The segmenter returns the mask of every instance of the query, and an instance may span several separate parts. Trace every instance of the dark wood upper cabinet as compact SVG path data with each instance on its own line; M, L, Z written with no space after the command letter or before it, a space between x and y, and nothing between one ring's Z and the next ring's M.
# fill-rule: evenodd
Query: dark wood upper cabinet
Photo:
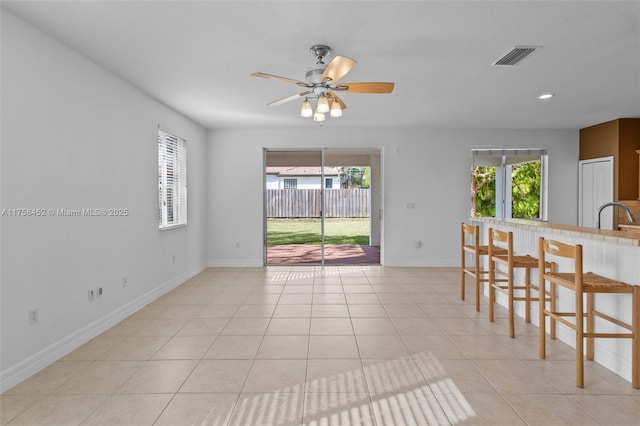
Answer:
M580 138L579 159L584 160L610 156L614 156L614 199L619 200L637 200L639 196L639 162L636 150L640 149L640 118L622 118L580 129Z

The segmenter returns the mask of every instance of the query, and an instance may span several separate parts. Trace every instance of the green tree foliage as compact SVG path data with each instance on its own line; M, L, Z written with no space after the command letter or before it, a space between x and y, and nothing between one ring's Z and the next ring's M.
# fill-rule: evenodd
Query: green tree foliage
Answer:
M513 218L539 218L540 203L541 165L540 161L513 165L512 180L512 214Z
M370 167L340 167L339 170L340 170L341 188L345 189L358 188L368 188L370 179Z
M362 188L369 188L370 186L370 177L371 171L370 167L365 167L364 170L364 172L362 180Z
M541 166L540 161L536 161L512 166L512 218L538 218L540 206ZM472 169L471 181L474 213L475 217L495 217L496 209L496 181L495 167L479 166Z
M495 171L495 167L485 166L479 166L472 169L472 192L474 204L474 213L476 217L495 217L496 209L496 204L495 191L496 187L495 180L496 175Z

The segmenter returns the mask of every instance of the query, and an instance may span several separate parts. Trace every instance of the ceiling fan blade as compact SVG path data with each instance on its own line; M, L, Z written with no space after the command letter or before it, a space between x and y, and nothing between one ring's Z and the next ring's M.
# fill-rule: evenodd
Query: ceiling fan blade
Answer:
M324 81L328 78L335 82L341 78L349 72L355 65L356 61L350 58L343 56L336 56L328 65L325 70L322 76L322 81Z
M253 76L268 79L273 79L289 83L296 84L300 86L307 87L312 87L312 85L306 82L304 82L297 80L279 76L260 72L256 72L251 74L251 76Z
M343 83L336 86L335 89L336 90L344 91L354 93L363 93L382 94L391 93L394 88L394 82L359 82L357 83Z
M312 93L311 91L305 91L307 92L303 92L286 97L272 102L266 105L271 106L275 106L283 104L294 100Z
M328 98L338 102L342 110L346 109L347 108L345 103L334 93L332 92L328 92L327 95Z

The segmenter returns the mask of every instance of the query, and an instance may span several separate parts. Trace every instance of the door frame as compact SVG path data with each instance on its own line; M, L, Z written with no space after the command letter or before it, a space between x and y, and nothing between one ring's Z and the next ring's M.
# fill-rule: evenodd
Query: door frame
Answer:
M322 211L321 222L321 262L313 265L325 265L325 245L324 241L325 235L325 205L324 168L326 164L325 155L327 151L333 152L338 151L366 153L371 158L375 158L376 166L375 187L374 183L374 168L371 160L368 165L372 169L371 173L370 194L369 241L377 241L380 253L379 262L383 266L384 256L384 217L383 213L384 199L384 147L334 147L312 148L297 148L263 147L263 163L262 168L263 190L263 234L262 238L263 252L263 265L277 265L267 263L267 176L266 172L267 162L267 153L271 151L278 152L320 152L321 164L321 207Z

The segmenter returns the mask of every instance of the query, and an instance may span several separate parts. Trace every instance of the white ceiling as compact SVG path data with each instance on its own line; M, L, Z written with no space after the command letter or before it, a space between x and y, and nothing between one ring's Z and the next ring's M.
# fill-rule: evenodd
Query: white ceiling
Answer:
M341 81L395 81L397 87L391 95L340 94L348 107L342 118L326 119L325 127L418 126L440 128L579 128L621 117L640 117L640 2L588 1L410 1L316 1L293 2L149 1L2 1L5 8L135 85L157 99L208 128L318 126L312 120L299 117L300 100L269 108L265 104L300 91L296 85L250 77L250 73L257 71L303 80L307 67L315 63L308 47L319 43L331 45L334 53L358 60L356 67ZM514 67L496 67L491 64L515 45L544 46L541 50ZM537 95L550 91L557 95L549 101L538 101Z

